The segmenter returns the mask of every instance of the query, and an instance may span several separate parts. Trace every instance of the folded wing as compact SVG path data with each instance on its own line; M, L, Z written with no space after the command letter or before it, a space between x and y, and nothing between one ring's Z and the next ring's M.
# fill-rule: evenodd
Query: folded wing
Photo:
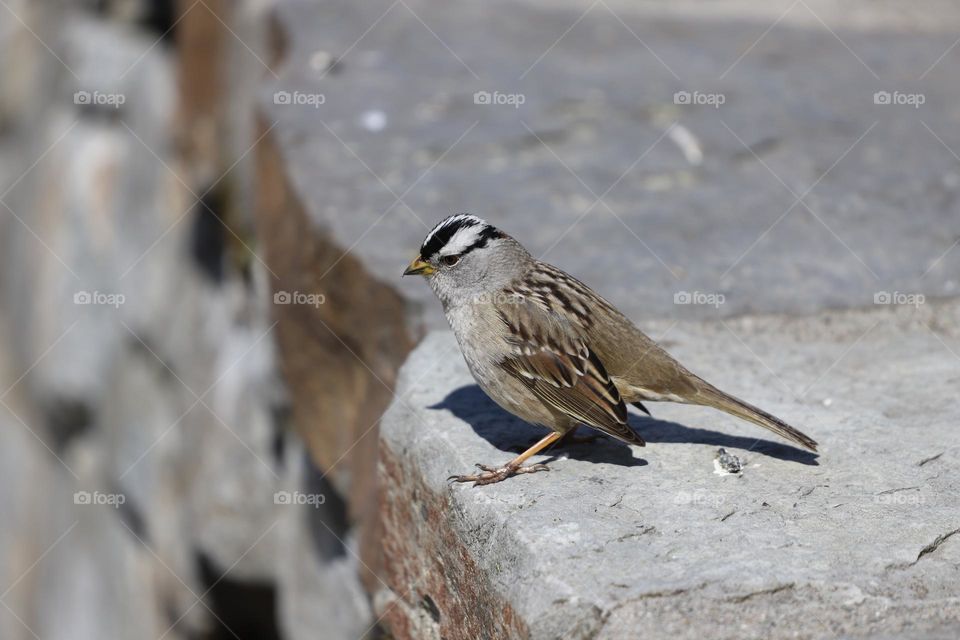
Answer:
M512 354L500 362L500 366L525 384L542 402L577 421L631 444L644 445L644 440L627 425L627 409L620 394L597 355L591 351L584 336L578 334L561 317L531 300L500 305L498 311L507 328Z

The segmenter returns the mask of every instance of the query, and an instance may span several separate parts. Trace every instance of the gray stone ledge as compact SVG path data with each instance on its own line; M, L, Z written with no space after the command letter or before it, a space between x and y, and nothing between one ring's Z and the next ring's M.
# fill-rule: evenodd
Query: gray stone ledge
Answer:
M382 421L381 484L388 574L393 595L404 602L387 613L399 637L471 637L470 628L501 629L494 637L569 638L626 638L651 633L683 638L718 637L944 637L960 633L960 604L956 590L960 552L960 510L956 505L958 457L956 390L960 375L960 304L952 301L922 308L835 312L805 318L753 317L698 324L655 323L645 327L692 369L718 385L802 427L823 444L818 458L799 452L753 426L707 409L652 403L654 421L635 415L631 420L648 441L647 448L631 448L605 439L533 459L550 462L551 472L524 476L482 488L447 484L448 475L470 471L474 463L502 463L542 433L501 411L474 385L450 332L432 332L409 358L400 373L397 397ZM716 476L712 461L719 446L747 460L742 476ZM408 615L426 608L437 615Z

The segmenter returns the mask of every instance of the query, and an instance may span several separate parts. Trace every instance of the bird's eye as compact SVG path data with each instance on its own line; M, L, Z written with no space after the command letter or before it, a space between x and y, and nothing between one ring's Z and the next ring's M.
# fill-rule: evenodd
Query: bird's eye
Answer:
M441 260L442 264L446 266L453 266L457 264L460 260L460 256L456 255L448 255L442 257Z

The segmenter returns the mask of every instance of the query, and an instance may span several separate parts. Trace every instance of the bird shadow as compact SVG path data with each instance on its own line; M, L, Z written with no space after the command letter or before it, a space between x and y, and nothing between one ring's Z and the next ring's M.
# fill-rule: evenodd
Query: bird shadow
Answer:
M545 435L544 428L532 425L508 413L491 400L477 385L467 385L451 392L440 402L427 408L434 410L447 410L460 419L468 423L478 435L500 450L520 453ZM630 415L630 425L649 443L675 443L700 444L751 451L778 459L818 467L817 454L790 445L763 439L731 435L707 429L694 428L645 416ZM567 445L565 449L572 458L593 463L608 463L623 466L643 466L648 464L646 460L634 457L631 448L611 438L602 437L592 443ZM581 427L578 435L597 434L593 429Z

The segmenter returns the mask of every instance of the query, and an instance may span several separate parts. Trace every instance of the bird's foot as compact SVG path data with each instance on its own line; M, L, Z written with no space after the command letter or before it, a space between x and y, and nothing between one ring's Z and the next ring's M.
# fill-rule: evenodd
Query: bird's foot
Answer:
M500 482L511 476L542 471L549 471L547 465L540 463L524 466L508 464L498 468L480 464L475 465L484 472L468 475L456 475L448 477L448 481L459 482L473 482L475 487Z

